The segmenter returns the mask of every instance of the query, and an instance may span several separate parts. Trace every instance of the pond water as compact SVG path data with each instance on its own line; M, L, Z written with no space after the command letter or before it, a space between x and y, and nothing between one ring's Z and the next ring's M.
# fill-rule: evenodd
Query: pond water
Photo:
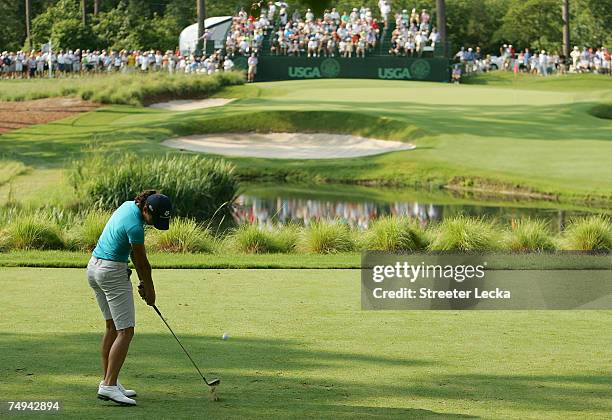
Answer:
M367 228L374 219L387 215L416 217L424 224L457 215L479 216L496 219L503 224L515 219L534 218L547 220L552 230L559 230L573 217L598 212L610 211L585 207L570 207L551 202L517 201L495 201L455 196L449 193L438 191L433 192L403 189L390 189L341 185L337 186L321 186L252 184L244 186L235 206L235 217L239 222L256 223L263 225L293 222L305 224L317 219L339 219L354 227Z

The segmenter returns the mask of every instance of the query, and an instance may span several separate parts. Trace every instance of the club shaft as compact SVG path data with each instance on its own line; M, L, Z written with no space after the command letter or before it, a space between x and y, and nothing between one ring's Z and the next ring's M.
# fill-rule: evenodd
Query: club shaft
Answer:
M180 346L191 362L195 368L206 384L210 384L208 382L186 349L182 344L170 326L162 315L158 308L154 304L153 307L156 312L167 327Z

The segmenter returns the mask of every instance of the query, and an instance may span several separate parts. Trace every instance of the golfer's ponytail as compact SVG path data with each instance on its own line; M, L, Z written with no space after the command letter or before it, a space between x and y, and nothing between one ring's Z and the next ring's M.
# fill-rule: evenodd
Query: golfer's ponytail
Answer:
M134 200L137 205L140 209L141 210L143 210L145 204L148 197L157 193L157 191L155 190L146 190L142 192L134 199Z

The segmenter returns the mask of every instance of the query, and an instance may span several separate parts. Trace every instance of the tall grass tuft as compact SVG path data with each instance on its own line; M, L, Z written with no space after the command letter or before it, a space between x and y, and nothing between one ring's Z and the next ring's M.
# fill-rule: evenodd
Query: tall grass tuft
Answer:
M169 230L165 231L154 231L151 240L151 248L156 251L161 252L184 253L211 253L215 251L216 247L215 239L204 227L191 219L177 218L172 220Z
M451 218L444 219L438 226L434 228L432 241L429 246L429 250L440 251L481 252L484 251L494 251L499 249L501 240L500 234L493 222L480 218L471 218L463 216L459 216Z
M273 230L268 230L256 224L243 224L233 231L229 239L229 244L234 252L251 253L259 254L266 253L285 252L278 238Z
M75 229L72 230L69 247L91 252L95 247L99 238L101 235L108 220L111 216L111 212L107 211L97 211L91 210L83 214L81 223L77 225Z
M209 96L226 86L243 84L245 80L242 72L230 72L211 75L194 74L188 75L178 73L173 75L165 73L137 74L118 74L100 75L75 79L38 80L35 84L26 81L10 83L5 87L0 84L0 100L7 101L19 101L62 96L71 96L106 104L123 104L141 106L160 100L167 100L170 96L174 99L200 98Z
M573 220L566 229L563 236L563 242L564 246L567 250L582 251L587 251L608 252L612 251L612 222L608 216L599 215L596 215L585 218Z
M190 155L179 155L156 158L144 158L131 155L116 156L110 155L94 155L88 159L76 162L70 174L70 181L82 203L87 206L111 210L117 208L125 201L134 199L139 192L148 189L156 189L172 198L175 216L194 218L201 221L208 220L231 220L231 204L237 195L238 184L233 165L223 160Z
M525 219L512 221L511 227L506 240L506 248L511 251L518 252L539 252L552 251L556 249L556 245L554 241L548 225L545 221L539 220Z
M389 216L380 218L374 221L368 230L365 235L365 248L369 250L379 251L394 252L422 250L426 249L428 242L425 230L421 226L417 220L404 217L393 217Z
M277 226L273 231L277 245L278 252L287 253L295 252L298 244L300 233L301 228L297 225L290 222L289 224Z
M310 253L323 253L321 254L344 252L349 252L355 250L355 243L348 226L337 221L318 220L313 222L303 229L301 236L299 246L302 251Z
M11 249L28 250L35 249L39 250L60 249L64 247L64 243L61 230L57 224L49 218L33 215L27 215L18 217L9 223L3 235L4 246Z

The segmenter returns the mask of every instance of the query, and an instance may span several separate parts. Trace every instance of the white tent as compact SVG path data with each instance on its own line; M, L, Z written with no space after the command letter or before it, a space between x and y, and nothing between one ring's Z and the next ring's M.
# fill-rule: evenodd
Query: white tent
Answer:
M214 42L215 48L222 48L225 41L225 36L231 25L232 21L232 16L223 16L221 17L213 17L205 19L205 27L209 32L211 36L209 42ZM187 27L181 32L179 40L179 48L182 54L187 55L195 51L197 43L198 28L198 24L196 23Z

